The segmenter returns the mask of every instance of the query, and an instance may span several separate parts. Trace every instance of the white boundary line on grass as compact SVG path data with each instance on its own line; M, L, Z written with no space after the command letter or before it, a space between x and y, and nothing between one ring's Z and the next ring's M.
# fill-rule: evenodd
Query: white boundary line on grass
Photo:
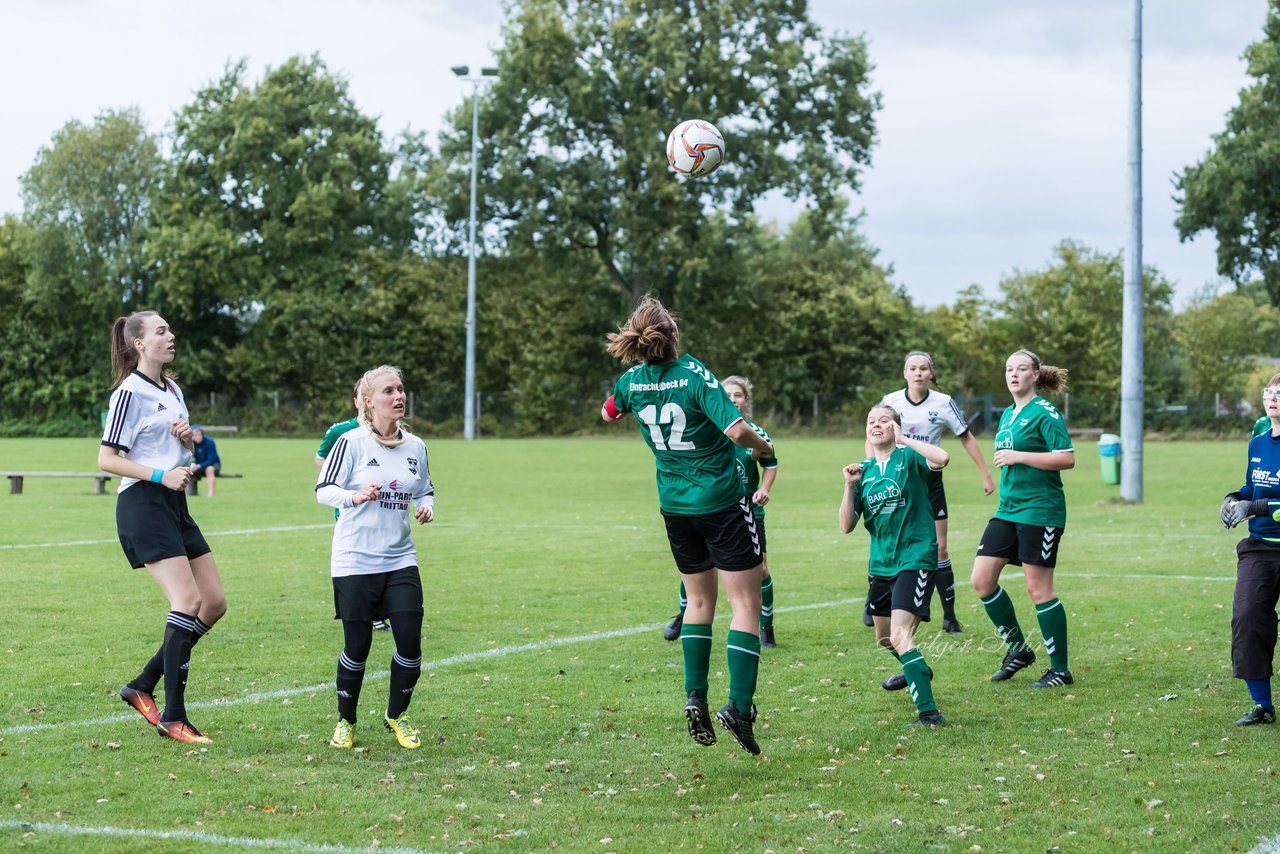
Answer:
M649 624L620 629L552 639L461 654L433 661L422 662L422 670L431 671L454 665L525 652L535 652L570 645L632 636L660 629L664 624ZM335 684L331 682L250 694L237 698L189 703L187 707L198 709L234 706L287 698L329 690ZM1112 578L1134 580L1150 579L1207 582L1234 582L1234 577L1169 576L1156 574L1140 574L1072 573L1072 577L1091 578ZM865 597L851 597L831 601L776 608L776 614L831 608L862 603ZM0 735L36 732L59 728L69 724L65 722L23 724L0 728ZM136 715L128 712L71 723L75 727L106 725L136 720ZM365 673L366 681L389 677L389 670ZM1022 577L1022 572L1006 572L1002 578L1010 580ZM967 582L960 582L957 586L968 586Z
M282 533L332 528L334 524L330 523L208 532L204 532L205 538L216 537ZM510 529L569 530L648 530L653 526L630 525L611 525L607 526L580 524L561 525L504 523L502 527ZM67 547L112 544L118 544L118 538L105 539L0 545L0 551L15 550L48 549ZM436 528L492 528L491 524L473 523L435 523Z
M429 854L421 849L394 847L356 847L311 843L290 839L241 837L208 833L200 831L161 831L142 828L121 828L106 826L78 826L64 823L30 822L18 820L0 820L0 830L18 830L30 832L86 836L189 841L204 844L267 849L324 854L354 854L358 852L379 852L383 854Z

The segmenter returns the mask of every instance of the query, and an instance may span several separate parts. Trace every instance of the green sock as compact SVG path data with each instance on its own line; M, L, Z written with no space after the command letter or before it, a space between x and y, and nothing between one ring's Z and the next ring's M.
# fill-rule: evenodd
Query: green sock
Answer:
M771 575L763 580L761 588L762 600L760 623L761 627L771 627L773 623L773 610L774 594L773 579Z
M745 632L729 630L727 640L727 658L729 674L729 696L739 712L749 716L756 687L761 646L758 636Z
M1002 588L998 587L990 597L981 600L985 610L996 629L1008 646L1010 652L1020 652L1028 648L1025 637L1019 624L1010 598Z
M690 624L686 622L681 627L681 638L684 662L685 684L686 694L692 691L700 691L705 695L708 689L708 678L709 664L712 645L712 629L710 624Z
M932 672L918 648L912 647L901 655L901 660L903 667L903 672L908 684L908 689L918 712L923 713L937 710L937 706L933 696L931 685Z
M891 646L886 646L884 647L897 661L902 662L902 656Z
M1045 647L1050 657L1050 665L1054 670L1063 671L1068 670L1068 644L1067 617L1064 606L1057 597L1036 606L1037 617L1042 634Z
M686 611L688 602L686 589L683 581L681 581L680 585L678 601L679 614L683 617Z

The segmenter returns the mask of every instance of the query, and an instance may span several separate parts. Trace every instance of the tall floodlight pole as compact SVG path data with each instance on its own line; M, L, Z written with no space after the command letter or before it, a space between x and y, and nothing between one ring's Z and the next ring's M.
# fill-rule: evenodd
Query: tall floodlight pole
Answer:
M469 76L470 66L460 65L451 68L454 74L473 85L472 106L471 160L469 220L469 250L467 290L464 401L464 437L468 440L474 439L476 431L476 379L475 358L476 336L476 227L478 127L478 92L480 83L487 78L497 77L497 68L480 68L480 76L474 77Z
M1128 261L1123 291L1123 312L1121 390L1121 498L1138 503L1143 501L1144 363L1142 181L1142 0L1134 0L1134 21L1131 64L1130 170L1131 190L1130 235L1127 256Z

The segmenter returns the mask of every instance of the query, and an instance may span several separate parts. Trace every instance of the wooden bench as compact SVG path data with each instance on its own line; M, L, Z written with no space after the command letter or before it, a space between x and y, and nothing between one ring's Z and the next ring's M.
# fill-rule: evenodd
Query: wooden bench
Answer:
M47 477L63 477L92 478L96 480L95 489L96 494L104 494L106 482L115 476L106 473L72 472L0 472L0 476L8 477L10 481L10 494L23 494L24 478Z
M234 437L238 432L238 426L226 425L201 425L202 431L206 433L225 433Z
M1103 428L1091 428L1087 427L1083 428L1069 427L1068 432L1069 436L1074 437L1089 437L1096 438L1100 436L1105 432Z

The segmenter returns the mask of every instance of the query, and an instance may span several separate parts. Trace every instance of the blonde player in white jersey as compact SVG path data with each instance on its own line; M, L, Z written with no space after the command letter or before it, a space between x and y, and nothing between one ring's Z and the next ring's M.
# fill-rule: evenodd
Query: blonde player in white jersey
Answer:
M936 446L940 445L944 427L957 436L963 448L974 461L981 474L984 494L989 495L995 491L995 483L976 439L970 431L962 413L952 397L936 389L936 373L932 357L924 351L912 351L906 355L903 372L907 387L884 396L880 402L898 412L901 418L903 435ZM948 513L941 472L937 472L930 478L929 489L938 542L938 565L936 585L943 607L943 631L959 635L963 631L955 612L954 576L947 546ZM864 608L864 624L869 613Z
M399 368L383 365L366 373L358 386L360 404L357 427L341 435L328 455L315 487L318 502L341 510L334 528L331 563L336 618L343 622L344 647L338 661L336 683L339 720L330 743L335 748L353 748L359 696L372 640L373 621L389 618L395 647L391 662L389 696L384 723L403 748L414 749L421 745L418 733L405 715L421 672L423 597L417 553L410 535L409 513L421 525L434 519L434 491L423 440L409 433L402 420L407 398Z
M185 490L191 476L193 433L182 392L165 366L175 358L175 337L165 320L153 310L118 318L113 325L111 355L114 379L98 460L100 469L121 478L116 507L117 534L131 567L145 568L167 597L170 609L161 645L136 678L120 689L119 697L139 712L164 737L187 743L211 743L186 717L185 693L192 648L227 611L225 594L211 550L188 511ZM163 713L157 708L153 694L163 676L165 693Z

